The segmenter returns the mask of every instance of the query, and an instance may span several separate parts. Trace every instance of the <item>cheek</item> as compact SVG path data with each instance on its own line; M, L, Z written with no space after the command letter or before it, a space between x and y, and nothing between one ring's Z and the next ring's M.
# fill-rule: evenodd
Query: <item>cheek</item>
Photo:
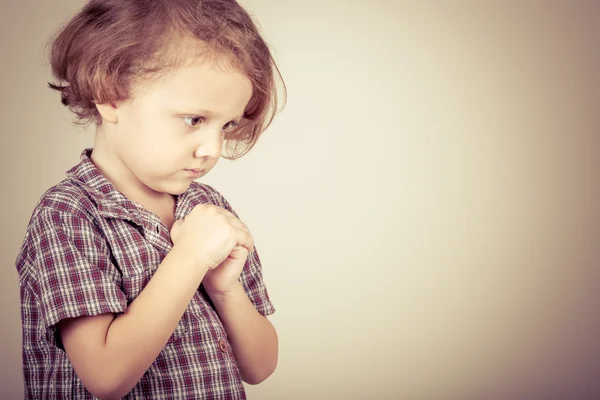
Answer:
M156 156L168 152L173 145L173 125L161 118L153 117L149 117L138 120L136 131L136 139L137 148Z
M131 139L124 145L132 160L138 168L138 172L146 174L154 175L168 167L172 161L172 143L162 134L159 126L150 124L139 124L135 132L131 135Z

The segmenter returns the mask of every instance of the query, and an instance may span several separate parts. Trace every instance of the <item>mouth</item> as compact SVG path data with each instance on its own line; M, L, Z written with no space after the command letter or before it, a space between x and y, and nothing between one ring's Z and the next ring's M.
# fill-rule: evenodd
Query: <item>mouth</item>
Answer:
M204 170L203 169L199 169L196 168L192 169L186 169L184 170L190 177L195 178L199 177L203 174Z

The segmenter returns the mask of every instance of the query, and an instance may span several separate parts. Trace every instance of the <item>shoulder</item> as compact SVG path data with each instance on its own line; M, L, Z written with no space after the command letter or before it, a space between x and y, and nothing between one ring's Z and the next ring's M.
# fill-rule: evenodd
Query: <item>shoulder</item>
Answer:
M25 241L33 234L40 233L55 228L61 230L70 230L71 226L76 226L80 229L96 226L98 217L98 207L92 196L82 187L75 182L69 179L65 179L47 190L39 199L33 211L28 224Z
M62 233L79 237L83 234L92 233L96 230L94 212L97 208L85 190L69 179L65 179L47 190L39 199L31 215L17 259L17 265L23 265L32 254L38 251L50 240L58 240Z
M65 179L47 190L40 198L32 214L32 219L43 213L52 213L67 214L82 218L88 217L91 209L96 208L94 203L86 191L80 186L70 179Z

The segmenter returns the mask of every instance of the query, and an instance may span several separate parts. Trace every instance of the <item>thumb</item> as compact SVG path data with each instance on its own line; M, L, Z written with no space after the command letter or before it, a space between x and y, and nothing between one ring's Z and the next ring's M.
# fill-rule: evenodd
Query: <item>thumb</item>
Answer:
M235 246L232 250L228 257L234 259L242 260L246 260L249 254L248 250L245 247L241 246Z

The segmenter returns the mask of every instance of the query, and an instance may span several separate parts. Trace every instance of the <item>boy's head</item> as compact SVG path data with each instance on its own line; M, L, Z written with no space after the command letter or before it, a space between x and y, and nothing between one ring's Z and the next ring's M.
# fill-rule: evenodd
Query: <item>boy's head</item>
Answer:
M192 142L199 125L211 135L218 131L215 127L220 123L227 144L229 158L237 158L249 151L274 117L278 103L275 79L279 74L269 50L248 13L234 0L92 0L57 34L51 49L52 70L58 82L49 86L61 92L63 103L76 113L80 122L95 122L103 131L115 130L114 123L118 121L119 130L138 130L137 135L150 134L146 139L155 141L154 147L166 145L168 134L174 140ZM162 131L164 144L151 135ZM188 168L194 168L201 164L187 160ZM215 150L205 146L204 151L214 154ZM140 156L156 157L155 153ZM209 116L199 111L213 112Z

